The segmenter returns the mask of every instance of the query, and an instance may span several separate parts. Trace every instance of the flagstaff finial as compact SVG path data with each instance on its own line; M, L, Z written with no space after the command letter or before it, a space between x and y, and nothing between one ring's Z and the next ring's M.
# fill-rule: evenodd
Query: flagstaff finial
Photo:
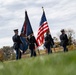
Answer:
M44 7L42 5L42 9L44 12Z
M43 5L42 8L43 10Z
M25 10L25 17L26 19L27 10Z
M25 10L25 12L26 14L27 10Z

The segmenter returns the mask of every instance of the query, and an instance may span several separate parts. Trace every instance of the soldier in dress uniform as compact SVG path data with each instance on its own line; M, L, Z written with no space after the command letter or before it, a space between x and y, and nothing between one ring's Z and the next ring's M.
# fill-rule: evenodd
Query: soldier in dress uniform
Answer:
M61 42L60 45L63 46L64 50L64 52L67 52L68 50L67 46L68 44L68 38L66 33L65 35L65 30L63 28L61 31L62 35L61 33L60 38Z
M35 47L35 46L39 46L38 45L35 38L33 34L29 34L31 35L27 38L29 44L29 48L31 51L31 57L34 56L36 56Z
M45 37L45 41L44 45L48 52L49 53L47 54L52 53L51 47L52 48L54 44L54 42L50 33L49 34L49 29L46 33Z
M12 39L14 43L13 47L16 51L16 60L21 59L21 51L19 50L20 46L21 42L22 43L20 39L20 36L18 34L18 29L15 29L14 32L15 34L12 38Z

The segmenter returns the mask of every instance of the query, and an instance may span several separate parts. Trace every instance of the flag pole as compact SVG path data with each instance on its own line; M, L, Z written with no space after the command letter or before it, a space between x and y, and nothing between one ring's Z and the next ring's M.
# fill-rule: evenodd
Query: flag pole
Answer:
M25 15L27 12L27 10L25 10Z
M25 9L25 16L27 12ZM26 16L25 17L26 19Z
M44 7L42 5L42 9L44 13ZM40 54L40 53L39 49L37 49L38 51L39 56ZM37 48L38 48L38 47L37 46Z
M37 49L38 51L39 56L40 54L40 53L39 49ZM44 12L44 8L42 7L43 12Z

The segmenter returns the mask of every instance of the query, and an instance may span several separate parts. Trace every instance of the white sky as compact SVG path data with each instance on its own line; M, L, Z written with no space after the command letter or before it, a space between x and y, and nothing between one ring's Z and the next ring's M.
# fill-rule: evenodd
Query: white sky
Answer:
M35 36L37 36L37 32L39 27L40 20L42 15L42 9L41 7L43 6L45 10L46 17L51 31L51 33L53 37L58 35L56 34L61 31L60 30L64 28L64 29L68 29L70 28L74 30L76 33L76 0L0 0L0 47L7 46L11 46L13 45L12 38L13 34L14 36L13 30L17 28L19 29L19 34L21 30L21 28L22 28L25 16L25 10L27 10L30 21L34 32Z

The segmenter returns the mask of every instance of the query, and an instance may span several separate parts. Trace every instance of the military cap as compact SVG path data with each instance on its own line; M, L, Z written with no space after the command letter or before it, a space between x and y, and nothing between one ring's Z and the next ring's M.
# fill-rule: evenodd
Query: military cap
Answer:
M62 28L61 32L65 32L64 28L63 30Z
M18 29L14 29L14 32L18 31Z

